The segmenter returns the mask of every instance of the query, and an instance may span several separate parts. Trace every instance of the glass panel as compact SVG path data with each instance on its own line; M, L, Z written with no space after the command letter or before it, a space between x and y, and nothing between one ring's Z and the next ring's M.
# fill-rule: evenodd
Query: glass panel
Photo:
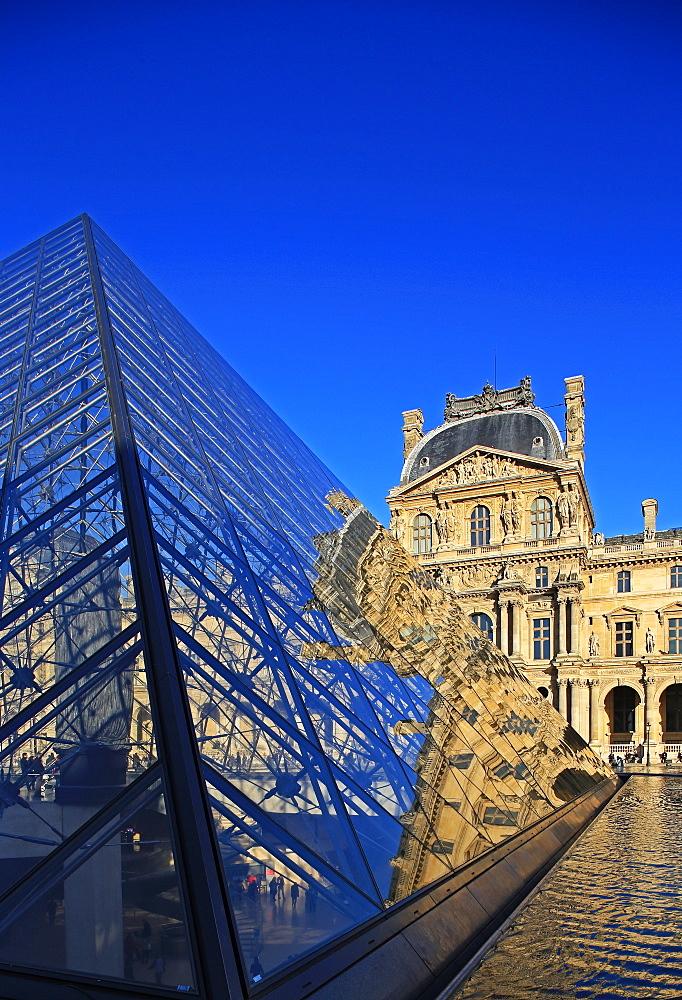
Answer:
M73 852L60 855L60 863L42 884L28 883L29 889L20 900L11 900L0 909L0 961L17 966L56 969L104 978L145 984L149 990L157 986L183 991L193 991L195 983L186 916L161 784L157 781L114 819L84 836L73 836Z

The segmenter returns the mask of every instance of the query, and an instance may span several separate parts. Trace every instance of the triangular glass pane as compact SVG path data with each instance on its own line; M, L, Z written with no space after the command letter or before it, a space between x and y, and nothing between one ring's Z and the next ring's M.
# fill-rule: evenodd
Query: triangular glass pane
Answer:
M379 904L367 899L288 831L253 809L238 789L207 770L208 784L221 851L224 875L229 892L239 939L241 959L249 979L254 985L289 963L379 912Z
M12 965L69 972L101 979L141 984L152 993L157 986L180 991L194 991L196 980L191 953L191 932L183 900L181 882L161 781L155 781L150 788L143 788L130 804L100 827L72 837L73 849L64 848L41 884L29 879L27 892L0 905L0 961Z

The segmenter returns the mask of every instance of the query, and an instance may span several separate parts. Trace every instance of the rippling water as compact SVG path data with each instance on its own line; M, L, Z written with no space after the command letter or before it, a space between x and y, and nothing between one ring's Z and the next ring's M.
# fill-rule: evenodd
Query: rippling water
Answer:
M655 777L633 776L558 866L538 894L466 984L452 996L454 1000L516 1000L541 997L588 1000L592 998L682 998L682 777Z

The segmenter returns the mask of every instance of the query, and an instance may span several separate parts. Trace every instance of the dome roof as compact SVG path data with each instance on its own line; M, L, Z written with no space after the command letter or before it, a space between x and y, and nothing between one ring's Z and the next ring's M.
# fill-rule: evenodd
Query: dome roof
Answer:
M563 443L556 424L546 413L535 407L521 407L514 409L483 414L445 423L428 433L417 443L408 456L403 469L401 483L408 483L474 447L490 448L551 461L565 458Z

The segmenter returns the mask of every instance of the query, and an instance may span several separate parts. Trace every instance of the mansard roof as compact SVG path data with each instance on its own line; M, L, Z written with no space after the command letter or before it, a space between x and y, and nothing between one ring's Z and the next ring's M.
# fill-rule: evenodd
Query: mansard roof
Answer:
M402 485L420 477L423 473L420 463L422 458L428 457L430 469L441 465L475 447L493 449L543 460L564 460L565 454L562 439L556 424L544 411L532 405L461 418L454 422L448 421L426 434L412 450L406 459L401 480Z

